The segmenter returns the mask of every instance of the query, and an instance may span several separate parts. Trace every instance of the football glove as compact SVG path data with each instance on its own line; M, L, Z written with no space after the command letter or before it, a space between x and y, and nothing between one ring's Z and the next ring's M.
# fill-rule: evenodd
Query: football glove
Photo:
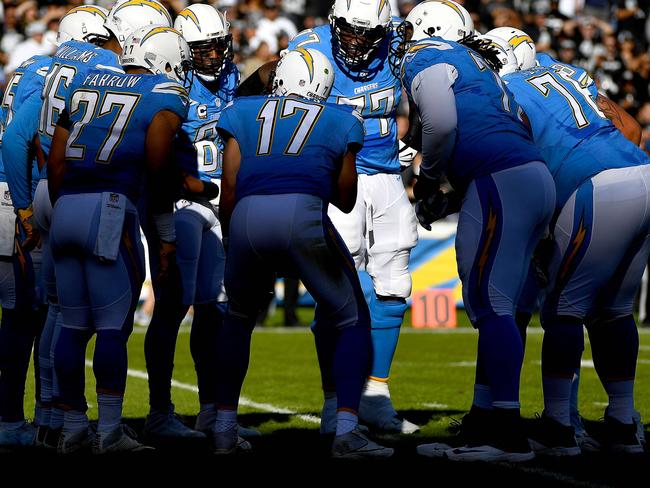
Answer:
M408 146L400 140L399 143L399 156L400 166L404 169L412 165L417 155L418 151Z
M176 242L167 242L160 239L159 250L159 263L158 274L156 278L156 283L163 283L175 277L177 269L176 262Z
M38 245L40 241L40 233L34 228L33 221L33 209L31 205L27 208L17 210L18 220L21 231L22 237L24 237L20 245L23 251L28 253Z
M439 190L432 195L422 200L418 201L415 207L416 216L421 226L427 230L431 230L431 223L446 217L451 214L459 211L462 202L456 193L452 191L446 193Z

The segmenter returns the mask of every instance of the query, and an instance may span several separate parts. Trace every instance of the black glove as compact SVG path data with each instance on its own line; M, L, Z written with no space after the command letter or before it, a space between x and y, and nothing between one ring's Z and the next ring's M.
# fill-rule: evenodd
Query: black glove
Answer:
M432 230L430 224L460 210L462 201L456 193L452 191L445 193L439 190L432 195L418 202L415 207L416 215L421 226L428 230Z
M440 189L440 178L435 178L429 177L421 173L417 176L417 181L413 189L414 196L416 201L420 201L424 200L433 195Z

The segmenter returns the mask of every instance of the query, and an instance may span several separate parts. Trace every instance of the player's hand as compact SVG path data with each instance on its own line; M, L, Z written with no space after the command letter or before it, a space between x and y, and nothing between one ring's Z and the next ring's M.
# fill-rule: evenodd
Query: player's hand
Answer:
M445 193L439 190L432 195L422 200L418 201L415 207L416 215L421 226L427 230L431 230L431 223L446 217L451 214L459 211L461 202L454 191Z
M25 237L20 244L22 251L28 253L40 244L40 233L35 228L33 224L33 210L31 205L25 209L18 209L17 213L18 217L19 225L22 230L21 234Z
M416 202L417 201L425 200L439 191L440 187L440 180L437 178L433 178L429 177L424 174L419 174L416 183L414 186L413 191Z
M186 193L204 197L209 200L212 200L218 197L219 193L219 187L217 184L210 182L201 180L186 173L183 178L183 188Z
M159 266L158 275L155 280L160 283L167 281L173 278L176 273L177 268L176 261L176 243L172 242L160 241L159 252Z
M412 165L417 155L418 151L408 146L400 140L399 143L399 159L402 169L406 168Z

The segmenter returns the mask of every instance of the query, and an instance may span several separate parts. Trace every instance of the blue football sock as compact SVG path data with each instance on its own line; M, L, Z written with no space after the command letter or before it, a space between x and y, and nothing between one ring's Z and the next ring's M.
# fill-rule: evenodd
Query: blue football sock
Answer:
M190 349L196 370L199 393L199 401L203 404L216 403L215 393L216 375L218 371L216 364L216 353L218 332L223 319L222 311L214 304L194 305L194 315L190 337Z
M322 389L327 392L331 392L335 390L335 385L333 369L333 363L337 341L337 333L333 327L329 327L325 325L319 327L315 320L311 326L311 330L314 335L316 349L321 375Z
M357 412L359 408L360 397L367 377L370 357L370 332L367 324L347 327L338 332L334 357L333 368L334 381L337 399L337 408Z
M251 317L229 311L219 332L217 347L217 367L218 372L216 384L216 398L219 411L223 409L231 409L237 407L241 390L249 365L251 336L255 323L256 316Z
M611 416L624 423L630 424L634 413L633 392L639 345L639 339L638 330L633 316L630 315L608 320L602 319L589 325L588 329L592 350L593 359L596 371L609 397L609 403L606 415Z
M493 400L491 392L489 385L474 384L474 388L473 405L479 407L483 409L490 410L494 407L492 406Z
M370 275L365 271L358 271L358 275L359 279L366 303L370 306L371 302L375 296L374 286L373 281Z
M237 410L229 410L219 409L216 414L216 420L213 428L214 432L225 432L231 429L236 427L237 423Z
M122 408L124 396L119 395L111 395L100 393L98 392L97 397L99 414L98 427L98 432L101 434L109 433L116 429L120 426L122 418Z
M70 410L64 412L64 419L63 432L67 434L75 433L80 431L87 430L89 423L88 418L85 413L86 412L75 410Z
M0 416L5 421L16 422L25 420L23 407L26 377L28 369L35 336L31 327L26 322L32 314L31 307L18 307L14 309L3 309L0 327Z
M353 430L357 427L358 423L358 415L348 411L337 411L337 418L336 431L335 435L338 436L343 435Z
M172 404L171 397L171 382L173 371L176 342L181 322L185 316L189 307L182 303L182 286L170 283L160 287L156 290L156 302L152 318L146 332L144 348L145 352L146 368L148 373L150 404L151 409L159 411L167 411Z
M90 331L69 328L64 326L60 328L60 333L55 346L54 365L58 382L58 396L54 400L60 407L65 406L66 410L73 410L83 412L87 411L87 404L85 396L85 358L86 348L91 335Z
M489 384L493 399L493 408L512 409L519 408L519 389L520 375L523 358L523 345L519 331L512 316L487 315L478 322L479 337L478 346L478 354L483 362L489 380Z
M574 373L572 380L571 386L570 403L570 408L571 416L577 418L579 415L578 398L579 394L580 376L580 368L577 368Z
M98 330L97 335L95 349L93 360L93 369L97 384L97 391L105 394L119 396L123 395L126 387L127 367L128 363L127 348L128 332L117 330Z
M373 350L372 365L370 373L371 377L382 379L387 379L390 373L390 369L395 351L397 347L400 331L407 305L405 301L400 299L380 299L373 297L370 302L371 332Z

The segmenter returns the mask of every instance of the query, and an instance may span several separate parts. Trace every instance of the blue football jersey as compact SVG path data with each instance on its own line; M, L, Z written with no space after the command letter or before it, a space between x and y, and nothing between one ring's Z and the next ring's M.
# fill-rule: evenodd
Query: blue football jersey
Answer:
M341 158L351 145L356 146L353 150L359 150L364 141L363 121L353 107L324 103L319 103L296 97L269 97L258 96L238 98L222 112L217 128L222 135L231 135L237 140L241 153L241 165L237 176L236 193L237 200L249 195L299 193L315 195L328 202L331 196L335 176L341 163Z
M582 87L588 90L591 95L595 100L598 95L598 89L592 77L582 68L572 65L566 63L562 63L546 53L537 53L536 58L538 65L544 67L551 68L557 71L562 71L566 77L567 76L580 83Z
M354 105L363 118L366 134L364 147L357 157L357 170L359 174L400 173L400 168L398 150L396 113L401 100L402 88L400 80L392 72L389 61L390 45L396 37L392 29L389 38L383 43L374 59L363 76L349 72L333 54L333 43L330 25L324 25L299 33L289 44L289 49L306 48L318 50L328 57L334 67L335 73L334 84L328 102L333 103Z
M187 114L188 94L185 88L163 75L143 74L120 74L96 69L74 79L64 102L66 111L69 115L70 132L66 147L66 169L61 190L61 194L111 191L126 195L132 202L136 201L143 183L146 156L145 149L145 136L152 119L159 112L167 110L184 119Z
M0 165L3 169L0 181L10 181L12 195L16 195L14 202L17 208L25 208L30 204L37 185L40 178L38 165L32 161L32 171L29 175L25 170L31 162L27 160L31 154L27 146L24 152L15 151L16 145L21 142L13 139L6 142L11 146L6 153L13 156L7 162L6 175L2 157L2 146L5 135L16 114L21 110L27 100L34 99L39 101L46 76L51 65L52 58L48 56L35 56L24 62L15 72L6 87L0 107ZM32 106L26 111L34 118ZM27 157L23 161L17 156L24 153Z
M1 148L7 179L12 196L13 203L16 208L26 208L31 204L38 181L42 178L47 178L45 165L39 175L39 169L33 157L33 139L38 133L39 117L42 105L41 93L35 93L19 107L5 131ZM31 165L32 169L31 174L26 169Z
M535 141L556 182L558 208L562 207L581 183L604 170L650 163L648 156L625 137L599 109L589 90L560 67L540 67L513 73L503 77L508 87L526 113L531 124Z
M0 145L5 128L10 124L14 114L19 110L23 103L34 94L41 94L45 79L51 65L52 59L50 56L34 56L23 63L14 73L8 83L0 107Z
M60 46L52 58L52 65L46 78L42 96L43 104L40 116L39 133L41 145L46 155L48 154L58 117L63 110L64 104L73 80L78 76L83 77L86 72L95 69L101 69L117 73L123 73L117 54L109 50L101 48L89 43L73 40L64 43Z
M187 173L205 180L221 177L223 143L216 130L216 126L222 110L234 99L239 81L239 71L233 63L227 63L220 76L219 89L216 94L210 91L196 75L190 91L190 104L188 116L182 127L182 132L178 138L176 149L178 164Z
M498 77L485 63L482 57L464 45L436 38L421 41L410 48L402 62L402 78L407 94L411 98L412 82L419 73L431 66L442 63L454 66L457 71L457 78L453 85L457 115L457 134L454 152L447 171L447 176L457 189L465 188L474 178L533 161L542 159L529 133L517 115L519 108Z

